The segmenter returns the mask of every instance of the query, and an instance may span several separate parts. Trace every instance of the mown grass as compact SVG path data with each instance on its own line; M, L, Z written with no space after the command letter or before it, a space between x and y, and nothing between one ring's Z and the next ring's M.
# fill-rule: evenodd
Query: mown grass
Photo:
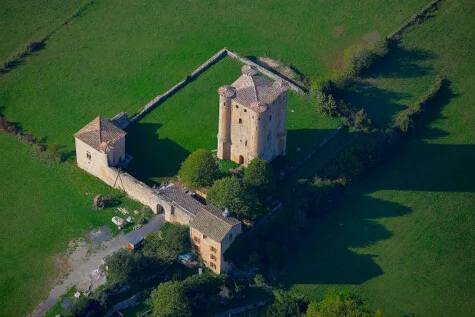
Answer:
M85 238L86 230L105 225L114 226L110 220L114 213L112 208L101 211L92 210L92 199L96 193L108 194L110 188L77 168L63 164L48 165L40 162L32 156L30 147L7 134L0 133L1 154L0 159L0 170L2 174L0 185L0 221L2 225L2 232L0 236L0 293L4 295L0 300L0 316L18 316L25 315L38 304L38 300L46 298L54 280L61 271L62 255L71 239ZM135 202L127 201L128 208L137 207Z
M302 236L303 243L297 256L290 261L285 280L293 289L315 299L320 299L329 287L350 289L358 293L374 308L380 308L390 316L410 315L423 316L471 316L475 310L473 299L475 280L475 229L474 209L475 189L472 179L475 150L474 112L475 96L473 92L475 60L472 45L475 38L472 15L475 7L472 1L447 1L436 14L404 36L399 48L386 60L377 65L362 83L374 91L383 91L381 103L370 94L365 104L375 114L379 111L388 120L402 106L414 101L426 90L437 74L444 74L451 82L451 88L440 96L433 109L425 114L429 126L419 128L412 141L403 147L399 154L346 190L340 206L332 214L317 220ZM414 59L407 52L414 52L425 57ZM388 105L394 109L383 108Z

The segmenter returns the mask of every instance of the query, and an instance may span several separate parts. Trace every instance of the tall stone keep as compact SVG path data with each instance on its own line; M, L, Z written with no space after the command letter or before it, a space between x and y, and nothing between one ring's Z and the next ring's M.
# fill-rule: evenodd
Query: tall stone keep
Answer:
M219 109L218 159L229 159L245 166L254 158L260 158L270 162L276 157L286 155L286 143L287 93L288 87L283 81L274 81L260 74L256 68L247 65L242 67L242 75L232 85L220 87L218 91L220 96Z

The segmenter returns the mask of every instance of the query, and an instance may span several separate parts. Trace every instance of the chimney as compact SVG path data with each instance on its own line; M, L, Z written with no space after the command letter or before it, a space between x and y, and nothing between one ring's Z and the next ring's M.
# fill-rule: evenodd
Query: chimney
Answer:
M228 208L225 208L224 212L221 214L225 217L229 217L230 215Z

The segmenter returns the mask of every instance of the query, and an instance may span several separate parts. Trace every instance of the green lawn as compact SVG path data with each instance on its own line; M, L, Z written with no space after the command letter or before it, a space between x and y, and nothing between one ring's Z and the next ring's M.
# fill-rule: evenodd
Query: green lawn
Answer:
M391 317L414 313L418 316L472 316L475 309L473 298L475 291L475 223L474 214L475 188L473 181L473 161L475 154L474 108L475 60L473 45L475 38L473 16L475 5L468 1L447 1L436 15L404 36L399 49L374 69L364 83L374 91L388 90L387 98L382 98L382 104L372 94L366 106L376 114L379 110L383 117L389 118L400 107L415 100L426 90L437 74L445 74L452 84L450 90L443 93L432 111L426 114L433 122L427 127L419 128L415 137L392 159L347 189L340 205L332 214L319 219L301 236L305 243L289 263L285 281L295 290L318 300L329 287L347 288L357 292L374 308L380 308ZM408 52L417 52L425 58L412 59ZM434 108L444 106L440 113ZM386 105L393 109L381 109Z
M183 160L192 152L200 148L211 150L217 148L218 118L219 95L217 93L218 88L225 84L230 84L240 76L242 64L229 58L225 58L219 62L193 82L160 105L128 130L127 143L127 152L135 158L127 169L133 174L144 180L149 180L160 182L163 178L175 176ZM309 152L334 130L339 126L339 120L320 116L307 100L290 90L288 105L288 155L275 163L276 168L287 166Z
M92 210L92 199L94 194L100 193L109 194L108 186L77 168L63 164L51 166L40 162L31 155L31 148L9 135L0 132L0 141L2 153L0 157L0 170L2 174L0 185L0 220L2 227L0 238L0 293L4 295L0 299L0 316L24 316L42 300L47 297L50 288L59 271L56 260L65 251L70 240L82 238L88 229L96 228L105 224L112 225L111 218L114 214L113 208L101 211ZM137 207L136 203L127 200L127 207Z
M2 36L0 43L0 61L4 60L23 45L33 41L37 41L57 28L71 15L75 13L81 6L89 1L83 0L53 0L18 1L14 0L3 0L0 9L0 33Z

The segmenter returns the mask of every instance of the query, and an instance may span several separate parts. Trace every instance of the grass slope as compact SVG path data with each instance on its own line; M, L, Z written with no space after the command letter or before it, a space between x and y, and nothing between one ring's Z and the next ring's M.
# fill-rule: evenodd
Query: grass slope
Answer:
M473 127L475 96L472 89L475 84L473 43L475 39L473 17L475 6L472 1L447 1L437 14L405 35L399 49L379 65L363 82L374 91L389 91L382 95L383 103L375 102L374 94L370 94L369 105L374 109L386 106L398 107L413 101L426 89L437 73L442 73L452 82L451 90L439 98L439 106L444 106L439 114L436 110L428 113L434 120L427 128L419 129L415 138L401 153L348 189L342 204L333 214L320 219L303 236L304 245L289 266L286 279L293 289L305 294L310 298L320 298L328 287L348 288L358 292L374 307L382 308L390 317L414 313L418 316L471 316L475 310L473 299L475 280L475 236L473 168L472 162L475 157L475 132ZM395 110L377 109L390 117ZM411 59L414 51L425 58Z
M214 4L199 1L191 3L178 1L140 1L102 1L94 3L68 26L61 28L47 43L46 49L32 55L24 65L0 77L0 105L5 107L5 115L39 136L47 136L49 140L73 148L71 135L97 115L111 116L121 111L136 112L157 94L163 92L182 79L205 60L225 46L248 55L267 56L284 61L295 66L308 75L323 74L338 61L339 52L349 44L369 35L390 33L426 3L426 0L404 1L382 1L375 3L356 1L289 2L261 1L258 6L252 1L224 1Z
M108 193L109 189L106 185L76 168L63 164L50 166L41 163L31 155L30 148L13 137L4 133L0 133L0 141L2 152L0 159L0 170L2 174L0 185L0 220L2 227L0 238L0 293L4 295L0 299L0 316L19 316L26 315L42 299L46 298L49 290L60 269L57 265L57 255L66 249L69 241L82 237L87 229L99 227L105 224L112 225L110 219L113 215L113 209L98 211L92 211L92 196L97 193ZM128 207L136 207L136 203L128 201ZM91 195L85 196L86 191Z

